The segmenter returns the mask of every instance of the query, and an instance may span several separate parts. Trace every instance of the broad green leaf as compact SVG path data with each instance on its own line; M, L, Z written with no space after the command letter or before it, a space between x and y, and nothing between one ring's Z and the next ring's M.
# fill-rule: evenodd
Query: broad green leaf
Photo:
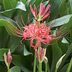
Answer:
M62 54L61 48L58 46L58 42L55 40L54 42L53 40L52 47L52 61L51 68L51 72L55 71L55 67L57 62L61 56Z
M15 11L13 10L16 6L18 0L3 0L3 7L4 7L4 11L1 11L2 14L8 17L10 17L11 19L12 15L14 15L15 14ZM9 10L9 9L11 9ZM10 10L12 10L10 11Z
M5 53L9 50L5 48L0 48L0 61L3 61L3 57L4 53Z
M58 31L59 35L62 36L68 34L72 29L72 17L71 17L68 23L62 26Z
M13 67L9 70L12 72L21 72L21 71L20 67L16 66Z
M15 65L20 67L22 71L27 72L32 72L26 68L25 65L29 65L30 66L29 62L26 60L25 62L25 57L21 55L13 55L13 58L12 63ZM30 60L29 59L29 61L30 61Z
M9 36L7 32L4 27L0 27L0 48L3 48L8 47Z
M14 36L10 36L10 40L9 41L8 46L13 54L14 50L15 51L20 44L20 38Z
M10 9L15 8L16 5L18 0L3 0L3 5L5 10L6 10Z
M59 15L61 16L65 16L63 15L69 14L69 8L68 1L64 0L60 0L61 2L59 8Z
M51 27L55 27L63 25L68 23L70 19L72 16L72 14L68 15L67 15L56 19L51 21L48 23Z
M70 72L70 71L72 64L72 57L71 59L66 72Z
M5 27L7 31L10 35L14 35L17 36L17 32L20 30L16 27L16 23L12 20L6 17L0 17L0 27L3 26Z
M17 10L26 11L26 9L24 3L21 1L14 0L14 1L12 0L12 2L14 2L13 4L11 3L11 0L8 6L5 6L6 9L4 11L1 11L0 13L8 17L10 17L12 18L14 16L17 14ZM8 3L8 1L7 0L4 0L4 6L5 4L7 2ZM14 6L13 4L15 4ZM6 2L5 1L6 1ZM14 1L15 1L15 2ZM10 3L11 3L11 4ZM11 5L12 4L12 5ZM10 6L9 5L10 5Z
M24 3L20 1L18 1L18 2L14 8L11 8L4 11L1 11L0 13L4 13L12 11L17 9L21 10L26 11L26 8Z

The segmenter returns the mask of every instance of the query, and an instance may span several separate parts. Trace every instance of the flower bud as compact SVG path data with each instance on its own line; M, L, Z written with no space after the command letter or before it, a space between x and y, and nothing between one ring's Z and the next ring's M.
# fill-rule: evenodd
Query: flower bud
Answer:
M4 54L4 61L7 67L9 67L12 61L12 58L10 50L9 49L7 56L5 52Z
M11 64L12 60L12 58L10 50L9 49L7 56L7 61L9 65Z

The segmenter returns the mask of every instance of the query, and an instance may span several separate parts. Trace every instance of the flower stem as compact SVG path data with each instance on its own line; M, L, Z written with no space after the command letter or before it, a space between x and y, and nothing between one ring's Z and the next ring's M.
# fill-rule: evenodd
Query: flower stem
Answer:
M35 52L34 59L34 63L33 72L36 72L36 54Z
M45 64L45 72L49 71L48 70L48 66L46 62Z
M42 62L39 62L38 72L42 72Z
M8 72L10 72L10 69L8 65L7 70L8 68Z

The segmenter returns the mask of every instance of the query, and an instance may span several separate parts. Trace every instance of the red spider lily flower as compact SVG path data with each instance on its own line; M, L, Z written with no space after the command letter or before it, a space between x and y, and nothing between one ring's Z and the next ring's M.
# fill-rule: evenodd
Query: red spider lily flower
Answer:
M32 48L33 47L35 50L40 44L41 43L45 44L48 43L49 44L52 40L53 39L51 34L50 36L50 30L51 32L50 27L48 27L44 24L43 23L38 26L37 24L29 24L29 25L24 27L23 38L23 40L27 40L26 39L30 40L30 44ZM34 46L34 39L36 42Z
M41 48L41 46L39 50L36 49L35 52L36 52L36 56L39 62L43 62L45 57L46 52L46 48Z
M40 7L39 12L37 15L37 10L35 5L33 10L32 5L30 5L30 9L32 13L36 20L37 18L37 21L41 21L47 18L48 16L49 18L50 12L50 3L46 8L43 3L40 3Z

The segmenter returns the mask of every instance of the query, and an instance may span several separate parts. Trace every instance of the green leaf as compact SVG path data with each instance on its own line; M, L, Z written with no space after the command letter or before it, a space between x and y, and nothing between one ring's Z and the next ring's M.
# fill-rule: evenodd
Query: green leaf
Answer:
M17 36L17 31L18 31L20 30L16 27L16 23L12 20L6 17L2 17L1 15L0 20L0 27L3 26L5 27L7 31L10 35L14 35Z
M23 2L19 1L17 4L16 9L20 9L21 10L26 11L25 4L24 6Z
M21 71L20 67L16 66L13 67L9 70L12 72L21 72Z
M10 3L6 0L3 1L3 4L5 6L5 10L4 11L0 11L0 13L8 17L12 17L15 16L17 14L17 10L26 11L26 9L24 3L22 1L17 1L17 0L15 0L14 1L12 0L12 2L10 1ZM12 2L15 2L12 4ZM8 3L8 4L7 4ZM11 3L11 4L10 3ZM11 4L12 4L12 5ZM13 5L14 4L14 5Z
M10 36L10 40L8 46L10 49L12 53L13 53L20 44L20 38L14 36Z
M52 63L51 68L51 72L54 72L55 71L55 67L57 62L61 56L62 54L61 48L58 46L58 43L56 39L54 42L53 40L52 47Z
M71 59L66 72L70 72L70 71L72 64L72 57Z
M61 69L65 63L67 59L72 52L72 44L71 42L70 46L69 46L65 56L64 57L60 66L58 70L62 70Z
M27 69L24 65L26 64L24 63L27 63L26 66L27 64L28 66L28 61L25 61L25 57L22 55L12 55L13 57L12 63L15 65L20 67L22 71L27 72L31 72L31 71ZM29 65L29 66L30 66L31 65Z
M69 0L70 5L71 9L72 12L72 0Z
M66 40L67 39L63 37L62 42L63 43L69 44L70 43Z
M72 17L71 17L68 23L62 26L58 31L58 34L59 32L61 36L68 34L72 29Z
M32 54L31 52L27 51L26 47L25 46L24 44L24 56L26 56Z
M17 4L17 0L3 0L3 5L5 10L6 10L10 9L15 8L16 4Z
M0 61L3 61L3 57L4 53L8 52L8 49L2 48L0 48Z
M57 72L57 70L59 67L63 59L66 54L62 55L64 56L61 56L56 65L56 69L55 72Z
M48 23L51 27L55 27L63 25L68 23L70 19L72 16L72 14L68 15L67 15L56 19L51 21Z

